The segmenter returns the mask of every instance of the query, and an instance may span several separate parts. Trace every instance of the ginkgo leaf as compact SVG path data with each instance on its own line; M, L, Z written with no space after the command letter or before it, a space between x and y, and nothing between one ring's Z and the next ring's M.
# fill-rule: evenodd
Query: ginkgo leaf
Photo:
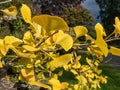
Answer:
M38 49L34 47L28 45L24 45L22 46L25 50L30 51L37 51Z
M114 31L115 35L120 35L120 21L118 17L115 17L115 25L114 23L115 30Z
M6 55L6 54L8 50L5 46L4 41L3 39L0 39L0 50L2 55Z
M98 46L105 56L109 55L108 54L108 49L107 44L103 38L103 36L105 36L106 35L104 30L102 26L98 23L99 24L96 24L95 28L97 37L95 41L95 44Z
M13 36L6 36L4 39L5 45L12 45L16 47L22 43L23 41Z
M76 38L83 36L88 33L88 31L86 27L82 26L76 26L75 28L74 26L75 35L76 33Z
M27 24L28 23L31 24L31 11L29 7L27 5L23 4L22 5L22 6L20 10L23 18Z
M23 39L24 43L28 45L35 46L33 37L31 32L29 31L27 31L24 35Z
M111 46L109 50L110 53L117 56L120 56L120 49L115 47Z
M36 55L33 53L24 53L17 49L11 45L9 45L8 48L12 50L14 51L12 52L15 52L18 57L31 58L36 58Z
M40 38L41 36L41 26L38 24L34 22L32 23L33 29L32 29L34 33L34 35L36 38Z
M102 35L102 36L106 36L106 33L104 28L103 27L100 23L97 23L95 26L95 30L97 30L101 33L98 33Z
M81 85L86 86L87 82L87 78L86 78L82 75L78 76L76 76L76 77Z
M66 52L67 50L68 52L69 48L70 50L73 45L73 40L71 36L67 34L62 31L59 31L58 33L54 35L54 41L55 43L60 45Z
M69 28L66 22L61 18L57 16L45 15L38 15L40 16L36 16L32 18L32 22L34 22L42 26L42 28L44 28L48 34L51 30L64 30L68 31L69 29Z
M53 90L61 90L61 84L59 80L55 78L53 78L48 81L52 84Z
M68 64L68 62L72 60L72 54L66 54L55 58L49 63L48 64L49 67L54 70L55 68L62 67Z
M36 80L35 77L34 71L31 69L22 69L20 75L19 76L19 80L24 80L28 81L28 84L33 85L39 86L42 87L47 88L51 90L50 86L47 85Z
M18 12L17 11L16 7L14 6L12 6L8 8L3 10L0 10L1 11L6 15L9 16L16 16Z

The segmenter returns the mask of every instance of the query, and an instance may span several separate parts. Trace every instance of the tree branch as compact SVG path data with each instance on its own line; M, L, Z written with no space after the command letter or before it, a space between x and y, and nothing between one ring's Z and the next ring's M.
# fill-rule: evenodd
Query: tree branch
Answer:
M8 0L0 2L0 4L2 4L7 3L13 1L11 0Z

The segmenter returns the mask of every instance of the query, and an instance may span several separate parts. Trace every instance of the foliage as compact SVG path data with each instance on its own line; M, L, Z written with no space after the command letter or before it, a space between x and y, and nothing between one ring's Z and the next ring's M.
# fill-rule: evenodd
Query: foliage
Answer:
M111 54L116 55L120 56L118 53L119 53L120 49L113 47L115 46L110 46L110 50L107 43L113 40L120 39L120 28L119 26L120 22L118 18L116 16L115 21L115 29L111 35L107 36L104 29L100 23L96 24L95 26L96 38L93 38L93 37L89 35L87 28L83 26L76 26L70 29L65 21L61 18L57 16L46 15L42 15L34 16L32 17L30 8L24 4L23 3L20 9L21 14L23 18L23 19L29 26L23 36L22 39L12 36L6 36L2 39L0 39L0 68L1 78L5 76L6 74L10 79L13 75L15 78L14 82L25 82L31 85L35 85L37 86L46 88L50 90L91 90L99 88L101 83L107 83L107 76L104 76L101 74L102 70L98 68L99 64L103 61L103 57L107 57L108 53L113 53ZM58 79L63 76L65 71L69 72L73 74L77 82L72 84L67 81L63 82ZM0 11L5 15L5 16L9 18L12 17L16 17L16 8L11 9L10 11L8 7L7 11L3 10ZM80 53L84 53L88 56L86 56L84 62L86 63L82 63L82 54ZM85 41L78 41L78 38L82 38L83 36L85 37ZM9 70L7 69L11 68L12 73L7 74ZM62 50L66 51L62 54L60 53L61 49ZM60 69L60 71L56 72L57 69ZM4 73L1 71L5 70L5 72Z

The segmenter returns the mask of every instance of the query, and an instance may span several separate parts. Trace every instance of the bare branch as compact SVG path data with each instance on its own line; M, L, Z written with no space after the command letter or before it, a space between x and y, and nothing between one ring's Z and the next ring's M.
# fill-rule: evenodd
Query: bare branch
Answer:
M11 0L8 0L0 2L0 4L2 4L7 3L13 1Z

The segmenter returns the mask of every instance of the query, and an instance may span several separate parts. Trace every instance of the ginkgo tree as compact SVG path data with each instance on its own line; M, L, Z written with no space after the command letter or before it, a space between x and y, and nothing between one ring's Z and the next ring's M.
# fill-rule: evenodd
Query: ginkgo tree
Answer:
M76 26L70 29L65 21L61 18L57 16L45 15L32 16L30 8L26 5L24 3L20 9L21 15L24 21L30 26L26 29L28 29L24 34L22 39L17 38L13 36L6 36L2 39L0 39L0 68L2 69L9 63L11 64L9 64L14 72L16 72L14 76L18 79L14 82L25 82L30 85L34 85L45 88L49 90L91 90L99 88L101 83L107 83L107 76L103 76L102 74L102 70L99 69L99 65L103 60L103 58L108 56L108 52L114 55L120 56L120 49L116 47L107 45L107 42L120 39L120 21L118 17L115 18L115 29L112 34L108 35L107 36L103 27L99 22L95 26L96 38L94 38L90 35L89 34L89 30L84 26ZM18 12L15 6L12 6L7 9L1 10L0 10L3 14L5 16L9 18L12 17L17 17ZM64 77L64 73L65 71L69 72L74 75L76 83L71 83L67 81L63 82L58 78L60 77ZM84 50L85 52L86 57L84 61L86 63L82 63L82 54ZM79 41L78 38L80 38L84 36L86 40ZM7 76L11 77L11 75L7 75L7 71L2 77ZM63 51L66 52L62 54L58 51ZM55 71L59 69L61 69L57 72ZM69 30L72 30L72 34L70 33L71 31Z

